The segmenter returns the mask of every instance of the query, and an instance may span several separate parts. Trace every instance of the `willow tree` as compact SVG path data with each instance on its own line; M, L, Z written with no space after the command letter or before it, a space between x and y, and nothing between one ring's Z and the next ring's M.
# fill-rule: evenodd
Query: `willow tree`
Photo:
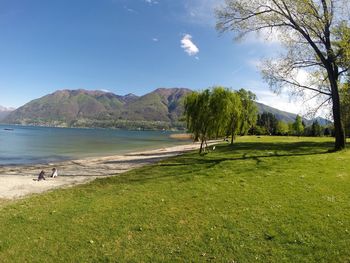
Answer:
M226 134L227 127L229 122L229 118L231 109L231 94L232 92L228 89L220 86L216 86L212 88L211 92L209 105L211 114L210 112L211 118L210 116L211 127L213 128L212 135L216 138L220 137Z
M213 87L215 88L205 90L201 92L194 92L188 95L185 99L185 113L187 126L188 130L194 134L195 139L197 138L201 141L199 153L202 153L205 148L208 139L216 137L225 133L229 118L228 114L230 109L229 105L230 101L229 96L229 90L221 87Z
M193 92L191 93L185 97L184 104L184 112L186 117L186 121L187 129L191 132L192 132L194 137L194 141L198 141L202 127L202 121L201 110L198 97L200 96L199 92Z
M208 138L210 130L211 130L210 125L211 125L210 120L210 109L209 107L210 91L206 90L202 92L194 92L189 95L185 98L185 109L186 121L188 130L194 134L194 138L201 141L199 153L202 153L204 144Z
M233 144L234 140L241 129L242 117L242 103L241 98L237 92L230 92L228 93L229 105L229 118L228 116L229 121L228 126L228 130L231 136L231 145Z
M241 113L240 132L241 135L246 135L251 127L256 124L258 111L255 101L256 99L256 95L250 91L248 91L244 89L240 89L237 93L239 96L241 101L242 107Z
M329 102L332 107L332 112L335 130L335 150L345 149L345 139L341 116L341 111L339 93L339 83L343 74L349 69L341 63L341 55L344 50L335 44L338 40L338 30L340 25L349 29L349 0L226 0L226 4L221 9L217 10L217 27L221 32L234 31L241 37L251 32L267 32L271 35L277 36L280 41L286 48L286 52L282 53L279 58L266 61L262 70L265 79L274 91L280 92L283 87L292 88L298 95L309 91L319 98L319 107ZM300 73L308 76L301 81Z

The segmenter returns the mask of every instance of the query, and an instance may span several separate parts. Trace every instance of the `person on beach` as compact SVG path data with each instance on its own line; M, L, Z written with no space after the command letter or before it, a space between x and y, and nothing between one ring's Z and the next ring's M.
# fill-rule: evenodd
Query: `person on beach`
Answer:
M45 172L43 170L39 173L38 180L38 181L45 180L46 180L44 174L45 176Z
M52 168L52 173L51 177L54 178L58 176L58 172L56 168Z

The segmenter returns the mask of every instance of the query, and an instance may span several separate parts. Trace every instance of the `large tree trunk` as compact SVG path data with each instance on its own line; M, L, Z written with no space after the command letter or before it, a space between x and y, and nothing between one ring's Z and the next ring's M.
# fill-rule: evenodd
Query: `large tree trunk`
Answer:
M202 137L201 142L200 149L199 150L199 154L201 154L203 149L203 146L204 140Z
M340 150L345 149L346 145L345 135L343 127L341 118L340 101L338 87L337 81L334 79L332 79L330 77L330 81L332 93L332 107L334 123L335 135L335 150Z
M234 128L232 128L231 135L231 145L233 145L234 141Z
M231 122L231 145L233 145L235 137L234 135L235 133L236 125L234 123L234 119L232 119Z

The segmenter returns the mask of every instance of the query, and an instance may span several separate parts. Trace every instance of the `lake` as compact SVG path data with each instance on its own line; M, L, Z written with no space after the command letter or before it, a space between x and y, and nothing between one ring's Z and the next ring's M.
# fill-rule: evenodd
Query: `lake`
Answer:
M191 141L175 140L168 136L174 132L162 131L134 131L107 129L52 128L45 127L0 125L0 165L36 164L61 161L66 160L97 156L105 156L130 152L152 149L189 143Z

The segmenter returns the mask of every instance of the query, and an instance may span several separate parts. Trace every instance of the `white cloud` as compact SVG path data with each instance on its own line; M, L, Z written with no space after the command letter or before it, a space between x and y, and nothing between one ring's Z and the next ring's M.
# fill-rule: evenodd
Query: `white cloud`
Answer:
M273 93L267 86L265 83L255 80L251 80L246 83L245 88L251 91L257 95L257 101L264 104L278 109L284 111L293 113L298 114L306 118L312 118L314 117L311 113L315 110L320 103L319 99L312 97L316 94L313 92L306 91L303 97L298 97L292 96L288 90L285 90L278 94ZM319 110L316 114L316 116L326 117L329 118L329 110L326 106L325 108ZM304 79L304 76L300 77Z
M144 0L145 2L152 5L152 4L156 4L160 3L156 0Z
M124 6L124 9L129 12L132 13L137 14L138 12L137 11L133 9L128 7L129 6Z
M302 103L298 103L297 101L292 101L290 97L288 95L284 94L277 95L271 91L267 90L260 90L256 91L252 90L257 96L258 98L258 102L260 102L266 105L276 108L280 110L297 114L302 115L304 114L303 109L302 111L303 107Z
M111 93L111 91L106 89L100 89L100 91L108 93Z
M152 41L157 42L159 41L159 39L154 37L153 39L152 37Z
M185 34L183 38L181 40L181 46L184 50L189 56L193 56L199 53L199 51L198 47L194 44L192 40L192 36L188 34Z

